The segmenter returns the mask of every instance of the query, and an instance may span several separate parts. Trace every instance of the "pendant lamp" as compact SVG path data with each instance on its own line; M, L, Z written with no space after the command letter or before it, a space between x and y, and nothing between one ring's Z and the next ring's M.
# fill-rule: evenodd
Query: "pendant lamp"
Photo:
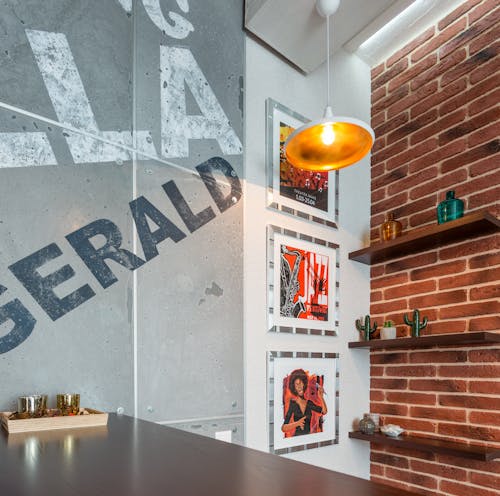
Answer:
M370 150L374 141L374 133L370 126L362 121L355 118L333 115L330 97L330 36L329 32L330 16L334 14L338 8L340 0L316 0L316 7L319 14L326 18L327 56L327 104L323 118L309 122L294 131L285 142L284 149L287 161L294 167L307 170L318 171L336 170L354 164L363 158Z

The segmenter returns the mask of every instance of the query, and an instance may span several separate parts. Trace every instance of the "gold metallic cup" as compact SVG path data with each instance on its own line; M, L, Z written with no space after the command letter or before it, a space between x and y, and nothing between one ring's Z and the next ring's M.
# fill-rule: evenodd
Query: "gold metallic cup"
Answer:
M80 395L72 393L73 394L57 394L56 397L57 408L61 411L63 415L75 415L79 413L80 405Z
M18 398L18 412L21 416L32 417L41 417L45 414L47 407L47 395L35 394L37 395L32 395L22 396Z

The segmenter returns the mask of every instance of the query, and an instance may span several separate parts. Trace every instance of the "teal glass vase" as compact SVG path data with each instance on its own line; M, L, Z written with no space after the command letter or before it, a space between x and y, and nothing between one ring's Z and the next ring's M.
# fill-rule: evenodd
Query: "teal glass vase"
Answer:
M446 199L439 204L437 208L437 212L438 224L440 224L457 219L463 216L464 208L464 203L462 200L455 198L455 191L451 190L446 193Z

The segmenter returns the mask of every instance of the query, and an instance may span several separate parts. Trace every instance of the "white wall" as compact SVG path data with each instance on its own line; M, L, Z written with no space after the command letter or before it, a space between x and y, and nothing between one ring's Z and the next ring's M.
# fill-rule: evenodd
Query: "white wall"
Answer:
M349 439L348 434L354 420L369 409L369 356L365 350L349 350L346 343L358 339L353 320L369 312L369 267L347 260L348 252L360 248L368 242L370 198L370 171L368 158L357 164L340 172L339 229L335 230L283 214L266 207L265 128L265 103L268 96L309 118L317 118L323 113L326 96L326 75L324 66L306 77L300 74L254 41L246 38L245 154L244 257L245 391L246 446L264 451L268 451L268 423L266 385L266 352L270 350L340 352L340 444L286 455L294 459L365 478L369 478L369 446L363 442ZM338 337L309 336L267 333L266 284L266 227L270 223L340 244L340 331ZM356 56L342 52L333 59L333 108L335 114L356 117L370 122L370 68Z

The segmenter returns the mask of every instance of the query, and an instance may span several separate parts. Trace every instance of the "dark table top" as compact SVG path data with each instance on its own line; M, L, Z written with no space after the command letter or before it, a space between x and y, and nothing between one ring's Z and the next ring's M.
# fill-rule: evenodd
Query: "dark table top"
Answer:
M130 495L215 496L407 496L413 494L372 482L265 453L125 416L110 415L108 427L88 428L7 435L4 431L0 436L0 496L72 495L77 496L126 496Z

